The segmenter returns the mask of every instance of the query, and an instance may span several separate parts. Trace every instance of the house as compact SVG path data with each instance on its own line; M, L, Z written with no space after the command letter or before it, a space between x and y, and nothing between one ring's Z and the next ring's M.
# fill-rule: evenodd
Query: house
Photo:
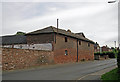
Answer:
M50 27L47 27L43 29L37 30L26 34L26 38L28 46L29 45L33 45L37 44L36 45L48 43L52 45L52 50L54 53L54 62L56 63L60 63L69 62L76 61L93 60L94 58L94 45L95 43L91 40L87 39L83 33L73 33L69 30L66 31L66 30L56 28L52 26L48 26Z
M98 43L96 42L94 45L94 50L95 54L96 52L100 52L100 47Z
M107 45L105 46L100 47L102 48L102 52L107 51L112 51L112 49L110 49Z
M100 47L100 51L97 52L97 49L95 48L95 51L96 51L94 55L95 60L99 60L99 59L107 59L110 58L111 56L114 56L113 54L112 55L109 53L109 54L106 54L106 52L112 51L112 49L109 48L107 45L105 46ZM95 44L96 46L97 44ZM96 53L97 52L97 53ZM101 53L102 52L102 53Z

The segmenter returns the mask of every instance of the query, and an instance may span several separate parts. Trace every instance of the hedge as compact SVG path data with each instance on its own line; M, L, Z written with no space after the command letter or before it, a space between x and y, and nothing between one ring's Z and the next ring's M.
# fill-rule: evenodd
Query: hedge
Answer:
M112 51L103 51L105 52L100 52L102 53L98 52L94 53L94 55L98 55L102 56L107 55L110 57L108 58L115 58L116 53Z

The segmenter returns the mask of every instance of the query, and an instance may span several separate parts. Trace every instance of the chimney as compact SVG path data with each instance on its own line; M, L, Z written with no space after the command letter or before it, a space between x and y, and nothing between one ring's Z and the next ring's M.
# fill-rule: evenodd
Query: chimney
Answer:
M57 19L57 34L58 32L58 27L59 19Z

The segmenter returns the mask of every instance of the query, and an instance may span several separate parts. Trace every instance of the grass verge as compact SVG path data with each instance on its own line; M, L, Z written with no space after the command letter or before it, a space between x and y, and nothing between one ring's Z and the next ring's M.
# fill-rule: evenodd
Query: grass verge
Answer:
M119 82L120 82L120 75L117 73L118 69L118 68L112 70L111 71L106 73L101 76L101 80L105 81L106 82L108 80L119 80Z

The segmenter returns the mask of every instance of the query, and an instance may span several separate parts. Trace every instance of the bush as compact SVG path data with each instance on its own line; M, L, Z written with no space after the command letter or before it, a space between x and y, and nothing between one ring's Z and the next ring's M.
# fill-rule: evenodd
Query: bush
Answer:
M96 52L96 53L93 54L95 55L100 55L100 52Z
M111 58L115 58L115 56L116 52L115 54L112 50L111 52L107 52L107 53L110 59Z

